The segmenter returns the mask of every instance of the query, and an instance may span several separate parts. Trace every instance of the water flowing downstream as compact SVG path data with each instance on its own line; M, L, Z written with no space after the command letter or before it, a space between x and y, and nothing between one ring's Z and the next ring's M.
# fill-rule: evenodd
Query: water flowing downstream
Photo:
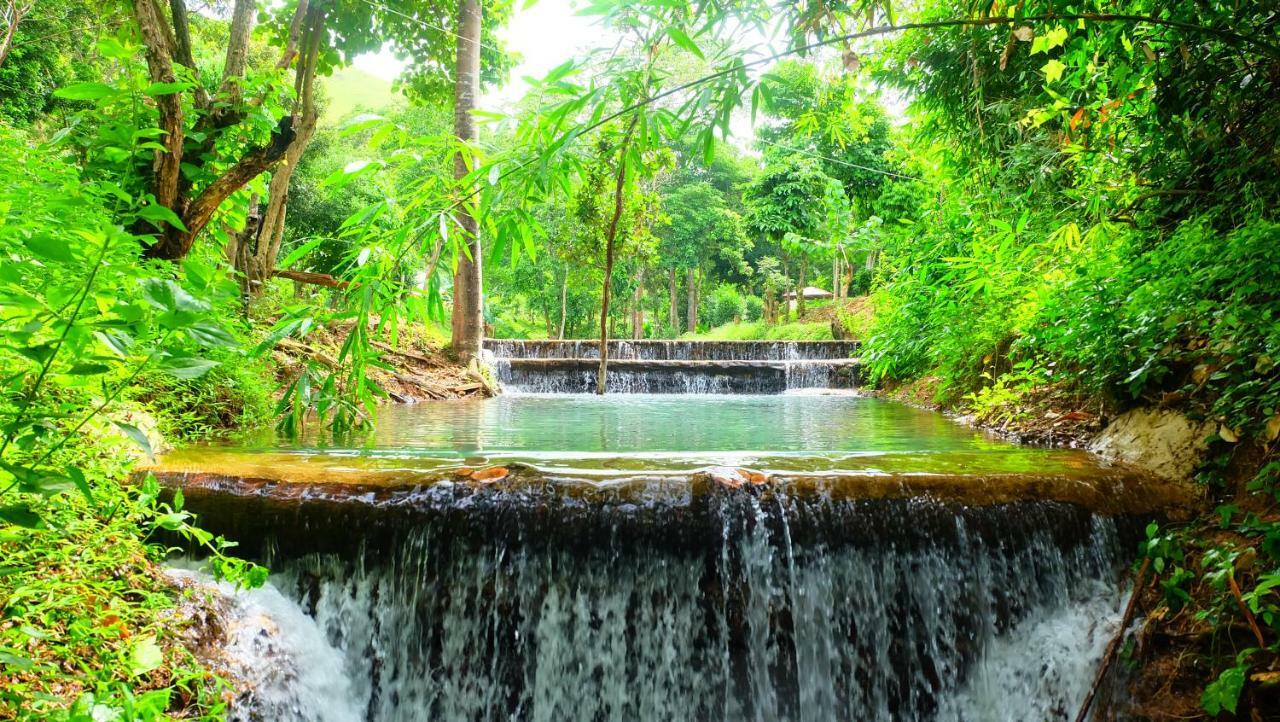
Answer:
M455 507L442 502L434 515L414 515L378 543L356 543L353 548L275 558L273 585L296 601L344 657L361 718L380 721L509 719L554 720L886 720L1067 719L1078 703L1119 617L1121 593L1115 581L1127 536L1109 519L1053 502L963 510L925 502L866 503L728 494L708 497L702 510L683 504L571 509L513 495ZM341 533L312 523L310 534Z
M417 720L851 720L940 722L1073 719L1121 616L1126 589L1122 581L1145 519L1161 504L1161 490L1077 452L1017 447L975 433L933 413L850 395L591 395L512 395L492 401L399 408L382 416L374 434L358 442L306 437L292 444L268 441L175 454L159 474L169 484L180 485L207 527L242 542L242 552L272 566L271 588L241 593L250 609L259 594L296 605L279 622L280 648L305 657L320 638L340 663L349 706L307 701L294 683L259 688L244 719L394 722ZM734 351L653 346L639 362L681 364ZM775 363L767 354L816 352L758 348L749 362ZM476 469L498 469L492 480L474 481Z

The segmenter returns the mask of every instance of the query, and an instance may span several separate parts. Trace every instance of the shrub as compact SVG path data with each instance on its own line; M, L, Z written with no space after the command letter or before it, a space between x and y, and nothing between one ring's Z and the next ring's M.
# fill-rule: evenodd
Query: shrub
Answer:
M743 296L736 287L730 284L720 284L705 298L701 316L711 328L740 320L745 316L746 304Z

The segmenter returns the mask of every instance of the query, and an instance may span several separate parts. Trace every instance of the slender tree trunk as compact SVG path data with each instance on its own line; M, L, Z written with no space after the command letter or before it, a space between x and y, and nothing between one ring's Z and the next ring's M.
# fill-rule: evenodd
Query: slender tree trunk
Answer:
M477 357L482 347L483 335L482 251L477 224L472 209L465 202L458 210L456 216L467 252L460 253L454 280L451 332L451 348L456 357L465 361ZM479 92L481 9L479 0L459 0L458 29L454 102L454 116L455 134L464 145L472 145L478 139L473 113ZM467 151L462 150L454 156L454 178L461 181L470 171Z
M690 268L686 270L686 301L687 323L687 332L692 334L697 332L698 314L698 306L696 273L695 269Z
M805 301L804 290L806 282L807 260L802 258L799 264L798 282L796 287L797 301L797 320L803 319L805 315Z
M566 324L567 316L567 295L568 275L567 270L562 280L560 292L560 317L557 338L562 341L565 337Z
M614 192L614 209L607 231L605 248L606 252L603 286L601 298L601 306L599 352L596 393L603 396L607 391L608 340L608 320L611 291L611 283L616 249L615 244L618 227L624 208L624 194L626 178L626 156L630 141L635 128L638 116L633 115L618 151L618 162Z
M314 78L322 35L319 12L313 12L307 23L303 53L296 76L295 89L299 101L292 114L295 138L285 153L284 160L274 171L269 184L268 201L256 234L245 236L251 246L238 254L236 267L242 275L243 290L246 300L260 295L273 276L284 233L288 194L291 178L316 129L318 113L315 103Z
M637 274L636 287L634 292L633 301L632 334L633 340L639 340L643 338L644 334L644 310L643 306L644 294L643 283L644 285L645 270L643 266L639 266Z
M668 298L669 302L668 315L668 324L671 330L672 336L679 336L680 332L680 327L678 303L678 288L677 273L675 267L668 270Z
M20 23L34 5L34 0L7 0L0 12L0 16L6 23L0 42L0 66L3 64L13 45L13 40Z
M842 299L840 279L841 275L840 268L840 259L838 253L833 256L832 265L832 288L833 298L836 300Z

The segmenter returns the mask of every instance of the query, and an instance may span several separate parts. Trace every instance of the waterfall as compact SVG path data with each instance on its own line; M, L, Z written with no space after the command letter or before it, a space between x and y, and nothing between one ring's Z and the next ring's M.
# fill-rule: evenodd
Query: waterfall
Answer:
M609 342L610 359L623 360L719 361L785 361L849 359L856 353L860 344L855 341L692 341L650 340L613 340ZM598 359L598 340L528 340L486 339L485 348L496 357L515 359Z
M167 568L166 573L177 585L209 588L221 603L218 609L218 632L226 636L214 665L236 685L236 699L229 707L228 722L351 722L362 719L362 709L353 702L351 677L344 654L322 631L314 618L305 614L297 601L285 597L274 584L251 590L238 589L226 582L215 582L212 577L188 564L180 568Z
M341 552L282 551L270 582L305 613L307 622L281 622L322 629L331 648L343 657L358 720L381 722L420 720L867 720L880 721L1072 720L1121 613L1120 561L1133 531L1124 524L1062 503L1042 502L990 507L956 507L928 501L855 501L819 496L740 492L610 505L546 499L527 491L454 498L430 514L399 518L389 536L354 541ZM312 525L310 535L340 535Z
M737 342L739 341L611 341L607 390L616 393L747 394L777 394L793 389L830 388L851 388L857 385L858 361L850 357L858 348L857 342L821 341ZM487 342L485 356L491 360L497 378L507 391L527 393L593 393L597 384L598 346L586 341L524 341L496 340Z

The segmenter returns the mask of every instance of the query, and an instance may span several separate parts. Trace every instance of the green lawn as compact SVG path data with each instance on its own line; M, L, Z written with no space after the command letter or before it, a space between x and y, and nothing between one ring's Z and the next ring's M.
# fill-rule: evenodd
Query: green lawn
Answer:
M830 323L825 321L803 322L796 322L774 325L770 325L762 321L732 323L723 325L698 334L687 334L681 338L700 340L829 340L833 339Z
M401 96L393 92L391 83L354 67L347 67L336 71L332 76L323 79L324 95L324 104L321 122L322 126L335 126L355 111L382 112Z

